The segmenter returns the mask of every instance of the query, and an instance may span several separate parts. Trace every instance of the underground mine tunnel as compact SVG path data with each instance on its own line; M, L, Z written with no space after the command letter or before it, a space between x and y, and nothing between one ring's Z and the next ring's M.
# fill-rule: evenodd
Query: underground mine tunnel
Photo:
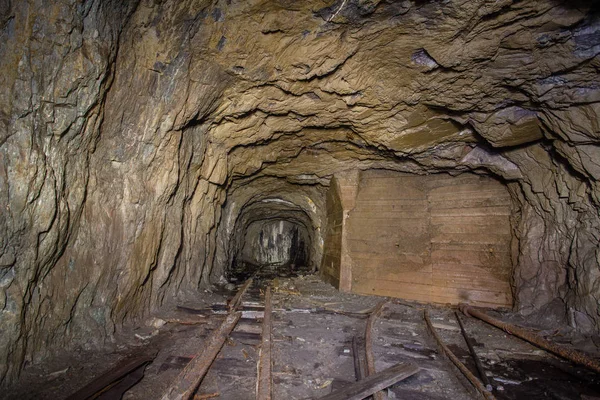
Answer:
M281 199L270 198L245 206L238 217L234 231L236 233L230 240L230 252L232 260L227 274L229 282L242 282L251 277L274 278L280 276L289 276L313 272L316 267L316 260L310 260L310 245L312 241L309 232L313 233L314 229L306 212L294 204Z
M280 0L0 0L0 382L3 398L244 399L364 398L463 399L476 397L508 399L599 399L600 291L600 79L600 14L598 1L517 0L309 0L300 2Z

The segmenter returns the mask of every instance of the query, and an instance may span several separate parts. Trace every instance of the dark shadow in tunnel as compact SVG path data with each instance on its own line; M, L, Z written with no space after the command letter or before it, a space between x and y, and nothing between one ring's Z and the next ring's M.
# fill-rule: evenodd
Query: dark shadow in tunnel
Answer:
M249 224L243 236L243 241L234 258L228 277L230 281L241 281L251 277L256 277L262 279L272 279L279 276L287 277L310 272L308 257L309 234L305 225L297 221L281 219L269 219L255 221Z
M227 280L231 282L241 282L251 277L261 280L273 279L277 277L288 277L311 273L315 271L315 261L311 259L311 249L314 242L314 230L310 218L304 210L291 203L271 201L262 201L247 205L242 209L236 222L233 238L230 244L231 252L230 265L226 273Z

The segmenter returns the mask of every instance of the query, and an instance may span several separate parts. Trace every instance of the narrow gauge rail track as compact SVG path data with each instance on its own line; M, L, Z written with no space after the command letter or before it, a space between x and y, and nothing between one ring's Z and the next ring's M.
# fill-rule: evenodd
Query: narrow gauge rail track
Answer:
M463 303L459 305L460 311L467 317L473 317L488 324L537 347L549 353L588 369L596 374L600 373L600 365L597 360L581 352L553 342L545 338L531 330L498 320L481 310ZM466 331L458 311L454 313L463 338L478 374L473 373L454 353L437 332L431 320L429 310L424 308L424 319L430 333L435 340L442 352L472 386L478 397L488 400L495 400L494 390L478 355L473 346L473 340ZM582 400L589 397L582 394ZM504 391L502 386L496 386L502 389L500 393ZM599 398L594 396L589 398Z
M180 374L161 400L187 400L204 398L195 395L211 365L231 333L242 316L240 309L242 304L242 298L254 282L251 277L242 286L229 303L226 317L206 345L203 351L193 358ZM376 400L383 399L381 390L418 372L419 368L409 363L400 363L379 373L375 372L372 352L370 346L371 334L373 321L385 303L383 300L370 315L365 334L366 338L365 354L367 362L367 377L363 379L357 379L357 382L321 398L325 400L358 400L373 395ZM256 400L268 400L272 399L271 318L272 309L271 300L271 289L268 284L263 287L264 291L263 305L255 308L262 309L262 327L259 360L257 365L256 392Z
M486 369L477 356L473 343L487 340L481 338L485 320L503 330L501 336L507 333L514 333L527 339L536 335L530 331L494 320L480 310L464 305L460 306L465 316L451 315L447 309L434 308L438 314L446 315L444 321L455 318L459 328L448 330L450 326L434 322L429 309L421 305L403 303L397 300L383 299L367 312L352 312L322 308L294 310L308 320L322 321L335 315L353 323L358 329L347 346L352 358L353 376L348 376L342 387L332 385L330 393L313 397L325 400L362 399L371 396L375 399L385 399L386 388L412 376L405 386L419 389L420 382L426 385L433 369L443 370L445 374L455 375L458 370L472 386L469 394L460 398L479 397L489 400L497 398L524 398L507 395L510 391L499 391L498 382L488 379ZM164 393L156 393L156 397L164 400L185 399L201 400L212 398L234 398L204 386L203 379L212 369L215 359L222 356L223 346L233 339L240 340L252 339L259 350L255 365L255 392L243 397L264 400L277 399L276 389L282 369L274 363L278 352L273 346L273 342L282 340L274 338L272 317L281 324L281 317L288 311L273 307L271 281L263 279L248 279L224 306L213 305L213 323L218 318L218 326L210 332L201 349L185 366ZM122 362L71 396L69 400L97 399L117 399L140 379L140 371L153 360L155 354L145 354ZM406 329L426 345L428 332L441 351L423 349L431 352L430 361L419 359L407 360L393 357L393 344L388 352L382 352L381 335L388 335L391 329L396 336ZM594 370L598 362L582 353L573 351L539 337L534 339L534 344L541 347L550 342L550 351L555 354L565 353L569 359ZM478 369L468 368L456 352L456 338L462 338L473 357L473 363ZM398 316L398 305L412 312L413 321L407 321L407 314ZM452 363L435 359L434 354L445 354ZM253 333L247 332L241 327L250 322L254 327ZM396 360L391 367L376 369L376 364L390 365L389 359ZM388 332L380 331L385 324L389 325ZM454 345L446 342L452 339L450 334L454 335ZM440 324L446 330L440 335ZM473 332L473 327L480 327L479 332ZM414 318L421 310L421 319ZM212 373L218 375L220 370L216 370ZM593 398L582 395L582 399ZM411 350L406 344L403 349ZM208 310L194 310L204 313Z
M249 278L242 286L237 293L230 301L227 307L228 311L225 318L217 330L211 337L201 352L189 362L162 398L162 400L187 400L193 398L209 368L241 318L243 313L240 309L243 297L253 283L253 279ZM266 400L271 399L271 317L271 289L267 285L262 306L254 307L262 310L262 318L263 322L259 362L257 368L257 398Z

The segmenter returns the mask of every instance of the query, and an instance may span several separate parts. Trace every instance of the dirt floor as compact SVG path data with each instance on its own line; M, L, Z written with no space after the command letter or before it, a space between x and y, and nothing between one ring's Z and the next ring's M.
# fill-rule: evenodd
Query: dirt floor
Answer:
M314 276L310 275L292 278L278 278L271 282L273 289L273 399L318 398L355 381L352 340L356 340L363 359L364 337L368 314L383 298L340 293ZM154 361L136 372L138 382L124 394L123 400L160 399L183 368L198 351L222 320L226 301L235 291L223 289L200 293L199 298L168 307L148 320L146 324L118 336L116 341L97 351L86 350L62 355L37 365L27 366L19 383L0 397L7 399L58 399L65 398L124 358L133 355L156 354ZM440 352L423 319L424 307L428 307L434 327L459 358L476 374L475 369L452 309L398 301L389 299L374 326L373 347L377 372L401 362L410 362L421 368L417 374L387 389L385 393L388 399L468 399L476 397L460 374ZM600 399L600 381L596 375L557 358L517 338L477 320L462 316L467 331L475 341L475 349L482 361L498 399ZM255 287L244 296L243 316L204 379L197 393L198 398L213 398L237 400L255 399L257 365L261 335L261 291ZM590 350L589 341L581 337L555 335L554 339L586 346Z

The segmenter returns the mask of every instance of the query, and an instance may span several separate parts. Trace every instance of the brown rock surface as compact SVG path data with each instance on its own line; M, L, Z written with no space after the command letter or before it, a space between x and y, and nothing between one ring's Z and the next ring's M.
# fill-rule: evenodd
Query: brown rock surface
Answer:
M124 323L139 319L171 298L182 297L217 278L228 268L235 246L236 223L245 208L266 200L280 216L295 212L313 228L313 261L319 263L325 226L326 187L334 173L375 168L422 174L443 171L488 173L506 181L513 203L515 308L529 314L558 297L564 301L579 329L600 329L599 303L600 173L599 83L600 25L597 6L587 2L525 1L343 1L63 0L54 2L0 0L0 271L0 380L5 383L14 378L25 361L35 360L62 346L91 345L108 338Z

